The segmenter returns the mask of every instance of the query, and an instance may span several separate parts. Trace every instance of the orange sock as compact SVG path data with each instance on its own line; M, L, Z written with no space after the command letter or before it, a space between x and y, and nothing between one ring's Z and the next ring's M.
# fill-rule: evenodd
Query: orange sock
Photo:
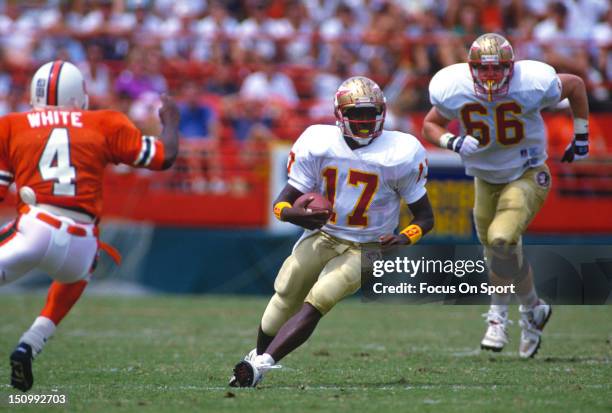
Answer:
M50 319L57 326L62 320L78 300L88 283L86 280L81 280L77 282L68 284L60 283L56 281L53 281L49 289L46 303L40 314L42 316Z

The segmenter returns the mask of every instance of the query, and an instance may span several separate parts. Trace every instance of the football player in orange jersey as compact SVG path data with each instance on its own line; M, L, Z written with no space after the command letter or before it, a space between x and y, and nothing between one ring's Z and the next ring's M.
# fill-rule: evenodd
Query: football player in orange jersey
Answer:
M12 113L0 118L0 201L6 195L9 185L14 182L19 193L18 214L16 219L0 230L0 286L17 279L34 269L42 270L53 278L45 306L28 331L23 334L15 350L11 355L11 386L26 392L33 386L32 360L41 350L58 325L79 298L87 283L99 249L105 249L118 259L118 255L99 241L97 225L102 208L102 188L104 169L109 163L159 170L170 168L177 157L179 113L174 100L162 95L162 107L158 110L162 128L159 138L142 134L124 114L110 110L89 111L83 76L73 64L62 61L54 61L45 64L38 69L31 82L31 111L24 113Z

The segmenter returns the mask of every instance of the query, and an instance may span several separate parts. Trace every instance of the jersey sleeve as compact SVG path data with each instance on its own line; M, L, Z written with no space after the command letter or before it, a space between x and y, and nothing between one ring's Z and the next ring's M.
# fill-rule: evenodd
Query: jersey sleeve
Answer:
M0 119L0 200L4 199L10 185L14 179L13 171L9 159L9 152L8 145L10 133L10 127L8 118L4 117Z
M554 68L550 65L542 62L530 60L523 60L516 63L520 68L520 81L524 91L528 92L527 102L541 109L555 105L559 102L562 91L561 81Z
M548 107L556 105L559 101L561 96L562 90L562 86L561 81L557 74L553 73L544 92L541 105L543 107Z
M288 183L293 187L303 193L312 192L317 184L317 175L315 172L315 160L308 147L308 128L294 144L289 155L287 166L288 176Z
M448 119L454 119L455 116L452 110L445 105L446 78L445 73L441 71L436 74L431 80L429 86L429 92L430 102L438 111L441 115Z
M117 164L121 163L129 165L133 167L157 170L162 169L164 158L164 147L162 142L156 137L142 134L140 130L123 114L115 111L110 117L109 122L109 132L107 136L111 157L111 162Z
M397 189L400 195L408 205L417 201L426 194L426 185L428 169L426 151L419 142L419 147L412 161L403 163L397 166Z

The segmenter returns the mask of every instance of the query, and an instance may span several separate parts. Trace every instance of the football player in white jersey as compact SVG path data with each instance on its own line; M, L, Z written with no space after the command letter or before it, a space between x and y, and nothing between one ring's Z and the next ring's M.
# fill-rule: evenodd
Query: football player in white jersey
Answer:
M568 74L557 74L552 67L544 63L526 60L516 62L511 44L501 35L489 33L481 36L474 41L469 51L467 63L455 64L440 70L432 79L429 86L430 99L433 106L424 120L423 135L428 141L460 154L468 175L473 176L475 181L474 221L480 242L484 245L489 265L490 282L497 286L513 283L521 304L519 308L521 332L519 355L525 358L533 357L540 348L542 331L551 314L551 306L539 299L534 287L531 268L521 253L521 236L543 204L551 185L550 172L545 162L547 158L546 131L540 111L568 97L574 117L574 138L565 151L562 161L568 163L588 156L588 102L584 83L579 77ZM507 331L509 294L503 295L497 294L492 297L492 304L486 318L488 326L480 348L501 352L508 340ZM454 136L446 127L452 119L458 119L461 127L461 136Z
M308 127L294 144L288 159L288 182L274 203L274 213L278 219L300 226L306 230L281 268L274 283L275 293L264 312L259 329L256 348L235 366L230 386L254 387L267 370L306 341L323 315L344 297L354 294L361 286L361 247L367 245L384 246L415 243L433 227L433 214L425 189L427 170L426 151L415 137L401 132L383 130L386 108L384 95L376 83L365 77L351 77L342 83L335 95L335 111L337 125L315 125ZM309 211L310 198L305 202L294 202L303 194L312 192L323 193L332 204L332 211ZM401 199L407 203L414 217L411 225L396 234Z

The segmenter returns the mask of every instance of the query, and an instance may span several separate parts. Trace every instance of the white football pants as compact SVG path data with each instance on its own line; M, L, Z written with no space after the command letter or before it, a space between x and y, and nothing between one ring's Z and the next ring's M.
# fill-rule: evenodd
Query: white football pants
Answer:
M64 283L72 283L86 278L89 274L98 250L98 243L94 224L80 224L69 218L52 214L35 207L30 207L29 211L20 215L16 226L8 230L0 230L0 272L0 286L16 280L32 270L37 269L47 273L55 280ZM60 229L42 220L38 217L41 213L61 224ZM75 235L68 232L69 227L73 233L76 227L85 236Z

